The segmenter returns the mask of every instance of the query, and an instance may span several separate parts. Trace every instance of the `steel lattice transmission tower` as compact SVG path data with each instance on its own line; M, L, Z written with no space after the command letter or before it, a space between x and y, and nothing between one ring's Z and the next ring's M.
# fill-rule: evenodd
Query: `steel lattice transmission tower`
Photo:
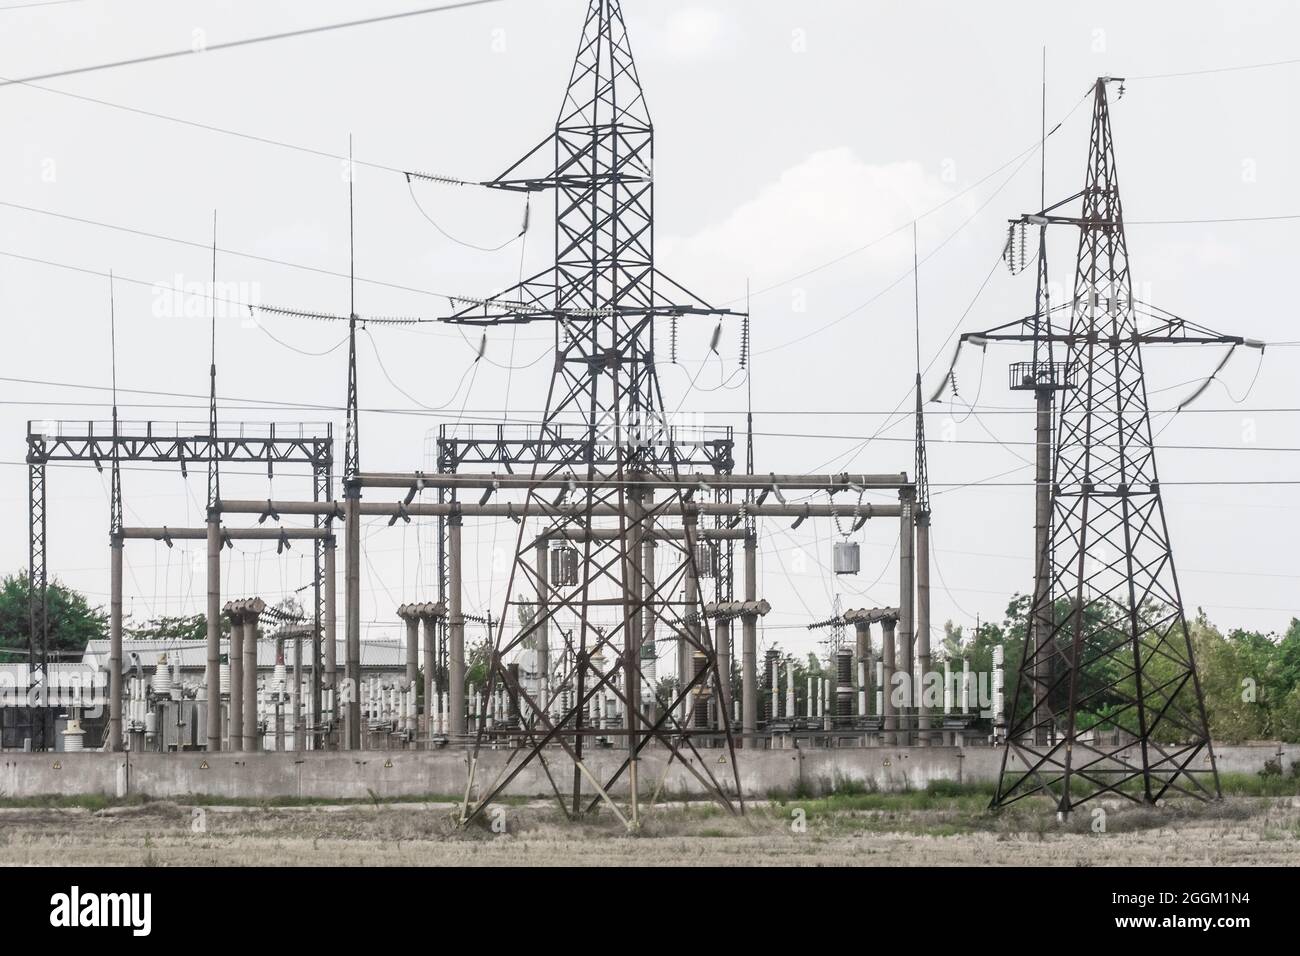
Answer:
M494 633L489 693L502 684L519 703L521 751L495 779L476 789L483 722L478 724L463 819L475 817L531 760L541 760L563 808L569 804L548 764L547 748L558 745L571 767L571 813L580 811L585 786L591 807L603 803L630 826L637 822L637 759L648 742L657 741L729 809L739 791L728 707L714 706L731 761L701 758L691 738L692 727L722 686L696 568L697 518L686 506L696 490L674 486L679 467L654 362L656 319L727 313L711 307L660 273L654 265L653 127L637 74L618 0L591 0L562 108L553 134L488 186L522 192L555 191L555 264L504 293L466 306L448 321L484 325L550 320L555 326L555 364L536 443L532 480L572 478L560 496L531 484L523 509L504 610ZM641 641L654 631L681 640L694 660L674 694L649 716L642 711ZM626 758L608 779L597 779L583 761L584 742L605 731L587 721L590 701L606 689L615 695L625 716ZM566 643L552 698L548 671L531 692L511 676L504 659L530 640L544 647L557 635ZM568 541L579 551L576 574L556 580L539 557L538 542ZM651 575L644 566L651 538L668 573ZM610 796L615 782L630 788L628 814ZM521 603L530 606L529 619L507 636Z
M1068 333L1053 334L1042 295L1044 254L1040 252L1040 308L1031 327L1006 327L981 336L992 340L1033 342L1035 349L1031 387L1061 391L1051 478L1050 531L1039 547L1034 602L1014 699L995 808L1033 794L1051 794L1061 812L1107 792L1150 804L1172 790L1206 799L1220 792L1202 695L1170 546L1157 471L1140 347L1147 343L1242 344L1244 339L1214 334L1133 298L1107 96L1108 77L1094 85L1091 139L1083 192L1025 219L1034 225L1067 224L1081 230ZM1046 349L1056 342L1065 346L1065 368L1059 372ZM1083 207L1077 216L1062 215L1058 210L1077 199ZM1139 328L1139 314L1157 318L1155 327Z

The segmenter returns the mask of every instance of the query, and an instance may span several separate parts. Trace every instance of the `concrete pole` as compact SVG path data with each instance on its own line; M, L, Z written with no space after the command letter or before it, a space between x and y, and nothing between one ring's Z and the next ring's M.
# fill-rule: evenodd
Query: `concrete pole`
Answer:
M325 686L337 691L337 651L336 634L337 610L336 587L336 538L332 535L324 540L324 619L323 623L324 641L324 660Z
M624 629L624 644L623 691L626 701L625 722L628 733L626 744L629 751L629 781L633 814L638 813L638 793L636 748L640 723L640 653L643 629L643 551L642 542L647 535L647 523L654 519L647 518L641 496L633 493L628 500L629 537L627 543L628 567L625 579L624 600L634 606Z
M457 511L448 516L447 527L449 570L448 600L449 658L449 685L451 716L450 737L462 737L466 734L465 691L464 620L462 606L462 515Z
M931 668L930 629L929 535L930 519L929 513L918 513L915 520L916 612L915 616L917 657L919 681L914 689L919 732L917 742L919 746L929 746L933 743L929 710L924 699L924 687Z
M854 669L858 685L858 710L859 716L868 716L868 689L871 651L870 644L870 623L865 621L857 621L855 625L855 646Z
M657 672L656 618L654 593L655 589L655 539L647 535L642 542L642 572L645 585L645 606L643 619L642 654L648 648L651 656L645 659L643 670L646 680L649 697L645 709L651 723L658 719L658 711L656 694ZM645 498L648 508L653 509L653 492L649 492Z
M634 493L628 499L629 538L626 543L627 564L624 576L623 600L632 606L632 612L625 621L623 640L624 645L623 664L624 723L628 734L625 741L628 752L628 782L632 824L638 824L640 815L639 800L640 795L638 749L641 719L640 697L641 685L640 659L643 625L643 540L648 537L649 525L654 522L646 513L641 495Z
M291 697L291 706L293 717L293 732L294 750L303 750L305 745L304 736L305 722L303 718L302 671L302 645L303 637L301 628L295 627L293 634L293 685Z
M435 680L436 662L437 618L428 614L422 620L424 646L423 651L424 673L424 710L426 721L426 735L431 738L435 734L438 713L436 684Z
M882 709L884 740L886 744L894 745L899 742L897 730L898 724L893 696L893 677L896 665L896 622L890 618L885 618L882 622L882 652L881 661Z
M324 685L330 698L329 719L335 726L335 745L340 746L340 739L337 735L337 722L339 718L337 665L337 633L336 629L337 615L336 580L336 538L332 534L324 540L324 613L323 630L324 652Z
M258 642L257 638L258 614L250 612L244 616L243 655L243 751L252 753L260 750L259 743L257 705L257 656ZM236 692L232 684L232 693Z
M242 615L232 614L229 617L231 624L228 654L229 682L228 707L229 716L227 737L229 749L242 752L243 746L243 652L244 637Z
M690 616L698 613L699 607L698 582L693 571L694 563L688 559L685 577L685 596L683 613L689 620L684 629L696 643L700 643L698 621L690 620ZM696 648L683 636L678 638L678 656L679 690L684 690L693 676L693 658ZM684 723L692 717L690 700L682 701L681 718ZM694 548L695 535L689 532L684 543L688 550ZM689 514L685 519L687 524L691 523Z
M347 697L346 712L347 749L356 750L361 748L360 651L360 508L359 490L349 487L345 492L345 600L346 608L345 645L345 680L342 696Z
M210 512L207 523L207 564L206 663L205 678L207 687L206 720L207 750L214 753L221 749L222 727L222 706L220 688L221 605L220 598L220 555L222 542L220 533L219 514Z
M415 689L420 685L420 619L413 617L406 622L407 630L407 658L405 691L411 695L411 701L415 700ZM408 708L399 715L398 730L419 731L419 724L412 717L412 709Z
M406 640L405 673L406 690L413 696L419 683L419 619L412 615L406 622ZM402 725L413 731L418 730L418 726L413 722L411 713L409 709L403 716Z
M1050 729L1050 711L1046 698L1046 691L1051 678L1051 656L1049 650L1054 614L1050 593L1051 568L1050 563L1052 406L1052 389L1038 387L1036 395L1035 525L1035 606L1030 608L1034 653L1033 673L1034 679L1034 740L1037 745L1047 745Z
M753 739L757 731L757 614L742 615L742 728L746 740ZM756 601L756 534L749 534L744 540L744 601Z
M900 596L897 632L898 646L897 671L906 676L903 684L904 694L898 716L901 726L898 742L902 745L910 745L912 738L910 719L915 703L915 693L912 684L914 668L913 661L914 621L914 492L911 488L900 489Z
M732 701L731 674L731 623L730 619L715 620L715 647L718 665L720 690L722 700L720 706L727 708L727 713L730 714ZM722 721L719 717L718 726L722 726Z
M549 606L549 576L548 557L549 551L548 540L543 536L535 546L535 566L537 581L537 611L539 623L533 634L536 650L536 664L538 675L538 708L549 714L550 693L549 624L547 617ZM527 719L530 715L524 712L523 716Z
M110 627L109 674L109 719L108 736L110 749L115 752L121 751L123 747L122 733L123 701L122 657L123 569L123 539L120 534L112 534L110 545Z

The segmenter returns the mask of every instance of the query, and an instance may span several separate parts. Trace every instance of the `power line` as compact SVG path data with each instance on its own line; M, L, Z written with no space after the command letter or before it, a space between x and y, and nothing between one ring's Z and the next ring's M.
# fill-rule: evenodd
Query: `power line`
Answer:
M1300 219L1300 214L1280 214L1263 216L1192 219L1133 220L1124 220L1124 225L1173 225L1196 224L1219 224L1292 220Z
M859 247L796 275L764 287L746 295L761 295L813 274L863 251L912 226L913 222L928 217L977 187L1018 161L1020 164L977 211L926 256L925 262L963 228L1017 175L1029 158L1045 146L1046 140L1059 131L1088 96L1086 92L1051 130L1037 139L1034 143L964 189L947 198L902 224ZM836 321L840 321L869 304L910 275L910 271L885 288L880 293ZM741 300L734 299L723 304L729 305Z
M323 33L360 26L409 18L495 3L501 0L463 0L454 3L344 22L310 27L213 44L206 44L182 50L148 55L45 73L21 78L0 80L0 87L78 75L125 66L156 62L256 44Z
M1300 485L1300 479L1266 479L1234 480L1225 479L1221 480L1162 480L1158 483L1162 486L1189 486L1206 487L1229 486L1287 486ZM1036 487L1036 483L1032 481L1017 482L975 481L962 483L932 483L932 487L940 487L956 489L975 487L983 488ZM1012 470L1023 470L1024 466Z
M35 0L35 2L20 3L0 6L0 13L11 10L25 9L29 8L62 5L84 2L84 0Z
M1157 79L1176 78L1253 70L1300 64L1300 57L1287 59L1235 66L1217 67L1186 71L1141 75L1125 77L1125 81L1136 81Z
M927 263L936 255L958 234L980 215L1023 169L1035 150L1030 149L1012 172L976 210L935 246L918 263L863 302L834 319L815 328L795 338L761 351L757 354L766 354L806 340L844 321L875 303L887 293L915 273L920 263ZM992 274L992 270L977 293L976 298L982 293Z
M264 314L271 314L324 321L347 321L347 317L325 313L282 308L218 296L204 292L193 292L183 288L169 287L159 282L140 279L115 274L116 280L157 290L161 289L173 295L196 296L243 310L256 310ZM109 273L91 268L23 254L7 250L0 250L0 256L107 279ZM360 320L367 324L401 326L412 326L434 324L437 320L418 317L368 316ZM450 333L428 332L426 334L449 338L454 336Z
M26 205L1 199L0 206L63 220L198 249L210 252L211 242L200 242L141 229ZM350 279L350 274L292 261L225 248L217 248L219 253L260 262L292 268L341 279ZM356 281L401 291L442 298L451 298L448 294L433 290L410 286L384 280L368 278L358 275Z
M10 83L20 83L25 87L47 93L139 115L275 147L339 161L350 161L347 155L300 145L175 116L72 92L39 85L34 83L0 78L0 86ZM351 159L352 165L405 175L406 170L398 167L360 159Z
M894 416L898 409L767 409L753 411L754 416L811 416L816 417L839 416ZM264 407L281 410L307 410L342 411L344 406L318 403L295 402L273 399L221 396L221 402ZM1300 413L1300 407L1241 408L1237 407L1213 408L1185 408L1179 415L1200 414L1225 414L1244 415ZM46 387L96 391L108 391L110 387L83 383L7 376L0 376L0 382ZM120 392L141 395L208 400L208 395L155 389L121 388ZM986 408L975 407L983 415L1033 415L1034 409L991 406ZM424 414L417 408L366 407L363 411L378 414ZM746 411L733 409L692 410L694 414L744 417ZM504 410L491 408L467 409L465 413L477 415L500 415ZM196 408L207 406L187 406L161 404L150 406L127 405L123 407ZM6 400L0 404L60 404L52 402ZM929 409L924 414L935 416L951 414L945 410ZM1153 410L1153 414L1173 414L1175 408ZM103 403L71 402L66 404L87 407ZM115 279L120 280L122 276L115 274Z

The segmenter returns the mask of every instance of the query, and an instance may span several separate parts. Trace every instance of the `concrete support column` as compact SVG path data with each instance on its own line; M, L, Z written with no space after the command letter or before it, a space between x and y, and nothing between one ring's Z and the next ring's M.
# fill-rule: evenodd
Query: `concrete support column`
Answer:
M301 627L295 627L293 631L293 685L291 695L291 710L293 717L293 730L294 750L300 750L305 749L305 723L303 708L302 679L303 675L302 656L303 632Z
M332 534L324 540L323 566L324 608L323 633L324 673L323 686L328 689L329 698L328 719L335 727L336 735L339 716L337 662L337 644L336 553L336 538ZM322 701L322 722L324 718L324 706ZM335 736L336 747L339 738Z
M438 699L435 679L437 635L437 616L427 615L421 619L424 643L423 652L424 676L423 684L424 694L424 712L426 719L426 735L431 738L436 730Z
M742 727L745 740L753 740L757 730L758 703L757 664L757 615L745 613L742 617ZM744 569L743 576L744 600L748 602L757 600L756 569L756 535L752 533L746 536L744 543Z
M108 737L111 751L117 752L123 750L122 729L123 707L122 655L123 571L123 539L120 533L114 533L111 538L110 571L110 639L109 662L109 716Z
M893 679L896 663L896 622L891 618L885 618L882 623L881 685L882 689L882 708L884 743L892 745L899 743L898 722L893 696Z
M912 740L911 716L915 706L915 691L913 687L914 591L914 489L906 488L900 491L900 598L897 631L898 647L897 670L906 676L903 684L904 694L898 716L901 726L898 743L909 746Z
M720 693L719 708L725 708L728 722L730 722L732 710L731 673L731 619L715 620L715 647L719 675ZM723 725L723 721L719 716L718 725L720 729Z
M537 580L537 605L538 623L534 633L536 652L536 663L538 674L538 707L544 712L549 712L550 696L549 623L549 572L548 561L549 547L548 540L544 537L539 539L535 547L535 569ZM533 715L521 713L525 720Z
M462 603L462 517L459 511L455 511L447 518L447 529L449 570L448 601L449 687L451 718L450 737L463 737L466 732L465 689L464 622Z
M214 752L221 750L222 726L222 706L220 688L221 625L220 566L221 538L219 516L216 512L209 514L207 522L207 551L206 658L205 679L207 687L206 720L207 751Z
M929 539L930 517L929 512L918 512L915 517L916 606L915 613L916 652L920 681L914 689L915 702L919 732L917 742L919 746L929 746L939 741L932 740L930 711L924 700L924 689L931 667L930 625Z
M693 557L697 538L696 531L697 518L688 512L683 519L685 533L683 542L687 552L686 557L683 616L687 621L682 631L690 635L690 641L684 636L678 638L678 668L679 690L684 690L694 675L694 655L699 644L700 622L696 616L700 610L698 585ZM682 700L680 719L685 727L693 725L692 698L688 697Z
M346 606L345 647L345 680L338 697L340 702L345 701L347 746L351 751L360 749L362 741L360 687L360 513L360 493L358 488L351 486L345 489L345 602Z
M336 547L336 538L331 535L324 540L324 618L323 622L325 687L337 689L337 644Z
M1046 692L1051 680L1051 654L1049 649L1054 615L1050 591L1051 569L1050 565L1051 499L1052 394L1051 388L1038 388L1036 393L1035 522L1035 583L1030 625L1033 636L1034 659L1033 663L1034 741L1038 746L1047 745L1052 730L1050 708L1047 703Z
M419 621L417 617L413 616L406 619L405 676L406 688L410 693L414 694L419 683Z
M414 696L419 682L419 618L413 615L405 619L406 631L404 689ZM399 715L399 727L415 731L417 726L409 710Z
M854 675L858 685L858 716L867 716L870 711L870 698L869 689L871 678L871 658L870 623L866 621L858 621L855 625Z
M230 640L227 654L229 675L228 711L229 715L227 734L229 750L243 751L243 653L244 635L242 623L242 614L230 613L228 617L230 621Z
M625 742L629 752L629 787L633 796L632 807L636 814L638 793L636 747L639 738L640 722L640 654L643 626L643 614L642 605L644 596L642 543L648 535L649 529L641 495L635 493L629 497L628 508L629 537L626 543L627 565L623 599L633 607L624 630L623 688L625 697L624 718L628 735Z
M643 620L642 652L643 656L641 665L650 698L646 710L651 724L658 718L657 700L655 696L658 677L657 668L655 593L655 539L647 535L642 542L642 570L644 583L645 605ZM652 492L646 496L647 507L653 509Z
M257 713L257 641L258 614L250 612L243 617L243 671L242 675L243 697L243 750L248 753L260 750ZM232 685L232 695L236 691Z

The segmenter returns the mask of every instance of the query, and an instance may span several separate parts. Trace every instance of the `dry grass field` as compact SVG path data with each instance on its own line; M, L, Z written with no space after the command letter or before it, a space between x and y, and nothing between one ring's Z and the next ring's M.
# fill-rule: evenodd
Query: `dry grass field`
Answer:
M457 807L448 800L396 803L227 806L164 802L128 803L47 800L0 807L0 864L7 865L514 865L955 865L988 864L1055 865L1300 865L1300 796L1231 796L1212 804L1181 802L1157 809L1108 800L1103 822L1088 805L1060 825L1047 805L1022 804L996 815L986 812L987 793L844 794L818 798L770 800L752 804L743 819L708 804L662 804L649 809L638 832L631 836L607 810L576 824L566 820L553 802L519 801L504 807L495 830L490 819L463 829L455 826Z

